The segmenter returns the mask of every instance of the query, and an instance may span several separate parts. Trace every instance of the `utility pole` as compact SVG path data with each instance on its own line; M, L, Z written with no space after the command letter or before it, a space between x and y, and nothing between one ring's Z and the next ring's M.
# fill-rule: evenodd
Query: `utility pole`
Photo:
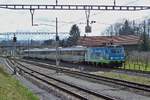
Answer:
M114 0L114 6L116 6L116 0Z
M58 5L58 0L56 0L56 5Z
M59 65L59 49L58 51L59 42L58 29L58 20L56 16L56 66L58 69ZM56 74L58 71L59 70L56 70Z
M30 9L31 17L31 22L32 26L34 26L33 17L34 16L34 12L35 10L34 9Z
M85 27L85 33L91 33L91 26L89 24L90 20L89 22L90 14L90 8L87 10L85 10L86 20L87 20L86 24L87 24Z
M148 36L150 36L150 20L148 20Z
M28 50L28 58L29 56L29 38L28 40L27 48Z
M133 30L135 35L136 33L135 30L136 32L135 28L136 30L135 25L135 20L133 20L133 24L132 22L133 26Z
M144 34L146 34L146 23L144 19L144 27L143 25L144 30Z
M112 25L110 26L111 30L110 34L111 38L110 45L113 45L113 26Z
M15 33L13 39L14 46L13 57L14 55L14 60L16 60L16 48L17 36L16 38ZM16 76L16 65L14 65L14 73Z

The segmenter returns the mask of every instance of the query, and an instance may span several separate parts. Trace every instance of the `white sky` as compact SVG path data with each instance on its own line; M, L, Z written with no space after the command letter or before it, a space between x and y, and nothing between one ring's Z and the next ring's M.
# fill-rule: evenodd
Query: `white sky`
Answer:
M16 10L0 9L0 32L7 32L26 31L42 31L47 32L45 31L51 32L55 32L55 27L42 25L40 26L31 26L31 18L30 11L24 10L26 11L20 10L18 11ZM41 11L37 10L35 11L34 20L34 24L48 24L56 26L55 25L55 18L58 17L59 25L59 32L69 32L70 29L73 24L77 24L79 27L82 35L84 34L85 24L78 24L81 23L81 22L84 23L86 22L85 16L85 12L83 11ZM121 20L124 19L134 20L135 18L138 22L141 19L145 18L143 17L148 17L150 13L150 10L145 10L147 11L126 12L118 11L91 11L91 15L90 20L93 20L97 22L98 23L92 24L92 33L89 33L89 35L101 35L101 31L102 33L109 25ZM86 4L113 5L113 0L58 0L59 4ZM0 4L55 4L55 0L0 0ZM118 6L119 5L150 5L150 0L116 0ZM65 23L67 22L72 22L70 23Z

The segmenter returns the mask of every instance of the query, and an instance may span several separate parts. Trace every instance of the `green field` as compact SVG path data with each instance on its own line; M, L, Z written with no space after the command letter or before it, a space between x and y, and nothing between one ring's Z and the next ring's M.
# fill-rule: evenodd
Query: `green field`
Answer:
M39 100L39 98L33 94L31 94L33 93L26 88L27 87L22 86L20 82L9 75L5 72L4 72L2 68L0 66L0 100Z

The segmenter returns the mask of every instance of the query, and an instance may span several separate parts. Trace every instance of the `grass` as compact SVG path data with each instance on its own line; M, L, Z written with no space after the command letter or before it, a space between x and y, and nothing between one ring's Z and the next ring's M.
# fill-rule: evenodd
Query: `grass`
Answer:
M36 96L30 91L25 87L23 85L22 86L20 82L9 75L5 72L4 72L2 68L0 66L0 100L38 100L40 99Z
M150 85L150 78L135 76L128 75L126 74L122 74L111 72L94 72L96 73L92 73L94 74L107 77L118 79L129 81L138 83L143 84Z

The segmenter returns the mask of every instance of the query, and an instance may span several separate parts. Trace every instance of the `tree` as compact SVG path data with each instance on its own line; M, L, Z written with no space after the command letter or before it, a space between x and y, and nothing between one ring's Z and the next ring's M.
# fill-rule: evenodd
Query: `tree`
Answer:
M142 43L141 44L141 50L146 51L148 51L150 49L149 46L149 36L150 35L146 34L146 25L144 20L144 24L143 29L144 31L142 35L141 36Z
M127 20L126 19L124 23L120 23L118 22L114 24L109 26L105 31L104 34L107 35L112 36L112 35L116 36L121 35L134 35L135 33L135 29L134 31L135 27L131 27L131 25L129 21Z
M105 31L104 34L110 36L111 36L115 35L114 30L114 26L113 25L109 26Z
M148 34L144 33L143 33L141 37L142 42L141 45L141 50L144 51L148 51L150 49L149 46L149 41Z
M134 35L134 29L129 25L129 21L127 19L124 23L124 24L120 30L119 31L119 35Z
M68 46L78 45L77 44L77 42L80 37L80 31L77 25L75 23L71 28L69 35L70 33L70 35L68 39L67 40Z
M119 35L119 32L121 28L122 24L123 23L115 23L114 26L114 35L117 36Z

